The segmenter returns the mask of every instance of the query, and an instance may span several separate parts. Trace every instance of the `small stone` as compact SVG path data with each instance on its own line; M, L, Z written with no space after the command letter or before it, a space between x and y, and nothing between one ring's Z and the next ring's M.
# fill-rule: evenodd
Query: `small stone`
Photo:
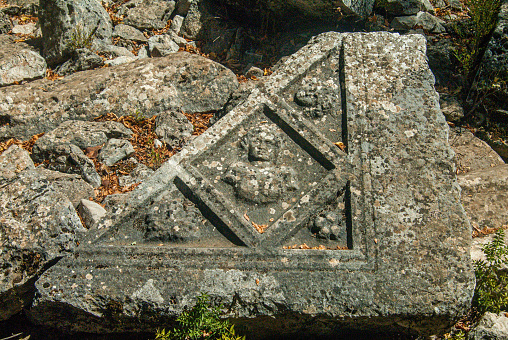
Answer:
M111 166L117 162L123 159L130 157L135 151L132 145L129 141L121 139L110 139L104 146L101 150L99 154L98 159L107 166Z
M12 145L0 155L0 182L7 180L11 180L15 178L19 172L29 169L35 169L34 163L32 161L28 152L17 145Z
M82 199L78 207L78 211L85 224L85 226L89 229L97 223L107 212L101 205L95 202L86 199Z
M445 95L440 95L440 103L441 109L447 121L454 122L458 121L464 117L464 110L460 104L456 97Z
M176 15L172 20L171 24L170 29L177 34L180 32L184 19L185 18L179 15Z
M264 76L264 71L261 69L257 67L251 66L246 73L246 77L249 78L253 77L260 78Z

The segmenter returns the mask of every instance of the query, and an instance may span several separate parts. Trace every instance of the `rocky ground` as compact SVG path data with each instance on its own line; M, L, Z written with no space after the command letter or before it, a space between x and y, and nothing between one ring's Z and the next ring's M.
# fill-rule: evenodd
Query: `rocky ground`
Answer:
M312 36L325 31L385 31L426 35L429 64L436 78L436 89L441 93L441 107L451 127L450 142L456 153L458 180L463 190L462 201L471 222L477 245L485 243L486 235L508 223L508 165L508 107L506 82L508 3L504 3L498 25L485 56L480 75L489 88L471 92L469 99L460 97L463 80L456 55L463 38L457 34L457 23L468 21L468 11L463 2L456 0L433 0L371 2L372 10L336 8L327 12L310 8L250 8L227 1L156 0L103 1L102 5L95 1L0 0L0 175L2 228L6 231L0 234L2 272L0 276L0 320L4 320L0 337L22 332L17 338L44 338L52 329L18 327L28 321L20 312L31 303L34 281L50 265L75 249L82 234L122 200L122 194L133 190L190 140L204 131L246 92L277 68L277 62L305 45ZM291 14L296 20L290 23L281 19ZM78 22L71 20L73 12L78 13Z

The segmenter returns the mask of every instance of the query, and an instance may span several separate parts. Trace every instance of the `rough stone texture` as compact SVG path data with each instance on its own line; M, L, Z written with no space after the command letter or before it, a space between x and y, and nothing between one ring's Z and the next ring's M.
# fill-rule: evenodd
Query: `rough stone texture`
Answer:
M6 180L12 180L22 171L35 168L33 161L32 161L28 152L17 145L12 145L0 155L0 183Z
M118 57L111 60L107 60L105 63L106 65L111 66L116 66L121 65L127 63L134 62L132 61L138 60L138 57L134 57L122 56L120 57Z
M0 88L0 116L3 121L8 121L9 125L0 126L0 139L15 137L19 139L27 139L38 132L50 131L63 122L69 120L89 120L100 115L112 112L119 116L139 113L147 118L171 109L178 108L189 113L219 110L238 86L238 82L234 73L223 66L208 59L182 52L172 54L165 58L145 59L118 66L76 73L58 81L40 80L21 86L4 88Z
M188 12L183 21L179 32L186 38L193 40L198 39L203 28L204 23L207 19L210 20L210 16L201 4L201 1L191 3Z
M143 164L135 162L138 164L134 164L134 168L128 175L119 177L119 186L126 186L142 182L149 178L155 172ZM134 157L130 159L135 161Z
M88 70L96 68L105 64L102 58L90 50L86 48L81 48L71 52L71 58L64 63L55 70L57 74L62 75L68 75L80 71Z
M170 55L170 54L178 52L180 46L175 42L174 42L170 35L162 34L164 35L156 35L152 37L148 40L148 45L151 57L162 57Z
M28 45L24 43L14 43L14 39L10 36L4 35L0 35L0 87L2 86L11 85L17 82L21 82L25 80L30 80L45 77L47 67L46 62L43 57L36 52Z
M120 46L112 45L104 43L100 41L95 41L92 47L93 50L98 52L97 53L105 56L109 58L114 58L123 56L130 57L135 57L133 53L128 50L127 48Z
M87 199L94 198L95 196L94 188L82 179L80 175L63 173L58 171L54 171L43 168L38 168L39 173L44 176L47 181L53 186L55 190L68 198L76 209L82 199Z
M174 318L203 291L228 306L235 320L256 338L292 332L303 334L338 334L341 328L400 330L431 334L444 330L469 307L475 285L470 259L471 231L460 200L447 124L439 109L438 98L425 55L425 38L418 35L401 36L388 33L342 34L332 32L319 36L287 60L241 103L209 129L197 137L132 192L115 200L114 208L92 229L76 257L63 259L36 282L39 294L30 315L39 322L71 330L103 331L152 330ZM321 249L287 249L304 244Z
M39 17L43 38L43 55L50 66L55 65L68 59L73 49L71 43L82 45L84 40L83 37L87 38L92 35L93 39L97 39L109 41L112 34L112 24L109 15L98 0L41 0Z
M458 174L461 174L482 169L487 169L499 165L505 164L501 157L486 143L473 135L468 129L454 128L450 130L449 142L455 153L455 161Z
M43 166L51 170L72 174L79 174L85 181L89 183L95 188L101 186L101 179L97 172L96 172L94 163L86 156L80 148L73 144L68 143L54 144L45 149L38 149L34 146L33 158L39 162L44 162Z
M96 224L106 213L106 210L99 204L95 202L91 201L87 199L81 199L78 207L78 211L84 223L86 228L90 228Z
M422 27L423 29L432 33L442 33L447 32L443 25L444 21L436 17L429 13L420 11L415 15L399 17L394 18L391 23L391 27L397 30L408 30L412 28L417 25Z
M500 227L504 225L508 225L508 210L506 209L508 205L508 165L504 164L493 167L472 171L458 177L458 181L462 189L462 203L471 222L473 228L481 229L484 227Z
M167 1L147 0L139 1L133 0L124 5L129 10L126 10L126 16L123 22L128 25L132 26L139 29L153 29L157 30L165 27L169 18L169 16L175 8L175 3L172 1ZM129 8L132 4L135 7Z
M98 159L107 166L111 166L117 162L121 160L125 159L131 156L135 151L132 145L129 141L121 139L110 139L104 146L100 151Z
M44 153L48 150L55 147L55 145L71 143L82 149L98 146L105 143L112 138L130 138L133 132L121 123L112 121L100 122L74 121L70 120L62 123L55 129L45 134L36 141L33 152L36 159L39 159L39 154Z
M382 3L382 7L386 10L388 14L393 15L409 15L416 14L421 11L433 11L434 9L432 5L429 0L383 0Z
M193 125L191 123L182 113L174 111L169 111L161 114L156 118L155 125L155 133L165 142L173 148L181 145L183 141L187 140L191 136L194 129Z
M7 9L8 9L9 12L13 12L16 13L11 15L16 15L23 14L37 16L38 12L39 5L39 1L37 0L5 0L8 5Z
M8 15L1 12L0 13L0 34L4 34L9 32L12 28L13 26Z
M467 339L470 340L508 340L508 318L504 312L497 314L487 312L480 320L477 326L472 331L468 333Z
M31 35L35 34L37 30L37 26L36 23L26 23L28 24L18 25L14 26L12 29L12 33L15 34Z
M76 233L85 231L72 204L65 196L52 186L45 176L36 170L27 170L20 173L14 180L1 182L0 209L0 264L2 268L0 272L0 320L5 320L29 306L32 300L34 292L34 282L47 266L55 263L57 259L74 250L76 246L77 237Z
M135 28L134 27L122 24L118 24L120 25L115 26L113 33L113 37L119 37L126 40L130 40L138 42L146 42L148 39L144 36L142 32Z

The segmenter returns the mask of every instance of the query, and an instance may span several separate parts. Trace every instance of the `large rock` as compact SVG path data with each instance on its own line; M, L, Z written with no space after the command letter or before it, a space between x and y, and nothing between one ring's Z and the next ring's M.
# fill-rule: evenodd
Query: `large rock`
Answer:
M409 15L416 14L421 11L426 11L433 12L434 8L429 0L384 0L379 2L381 7L390 15Z
M47 66L45 59L31 47L24 43L15 43L13 37L5 35L0 35L0 87L17 83L27 80L31 80L44 77L46 73Z
M70 74L80 71L88 70L96 68L104 65L104 60L99 56L87 48L80 48L75 50L70 53L71 58L61 65L55 70L57 74L64 76Z
M487 227L492 227L497 228L508 224L508 165L504 164L493 167L472 171L458 177L458 181L462 189L462 202L473 227L478 230Z
M425 38L419 35L328 33L318 37L286 61L223 118L170 159L153 176L127 195L118 195L114 207L88 234L76 256L64 258L37 281L38 295L30 314L38 322L72 331L104 332L153 330L173 320L203 292L228 306L232 316L254 338L297 332L301 335L337 334L344 328L403 330L430 335L444 330L469 308L474 288L474 275L470 261L471 230L460 202L452 151L447 142L448 128L440 109L432 75L425 59Z
M477 170L486 169L500 165L505 164L501 157L485 142L473 135L469 130L462 128L452 128L450 131L449 141L455 153L455 160L458 174L462 174Z
M138 29L157 30L165 27L175 7L175 1L143 0L141 1L137 0L131 0L122 7L126 8L124 21L123 22Z
M4 88L0 88L0 117L10 125L0 126L0 139L15 137L19 139L26 139L37 133L50 131L63 122L69 120L90 120L97 116L111 112L119 116L136 114L149 117L171 109L179 108L183 111L191 113L219 110L238 86L238 82L234 73L223 66L203 57L183 52L172 54L163 58L145 59L122 65L77 73L58 81L40 80L21 86Z
M504 312L497 314L487 312L482 317L475 328L470 332L468 333L467 338L469 340L508 340L508 316Z
M41 0L39 17L43 38L43 55L46 59L49 65L54 65L65 61L70 58L72 51L78 48L84 48L91 44L94 39L106 40L110 40L112 33L112 23L109 15L98 0Z
M95 198L94 188L82 179L80 175L63 173L62 172L49 170L41 167L42 168L38 168L39 173L44 176L47 181L52 185L55 190L68 198L76 209L79 204L82 199L91 199Z
M34 282L42 272L64 255L68 254L76 248L78 239L77 233L85 231L73 206L67 197L54 188L45 176L36 170L26 170L18 174L17 178L0 184L2 195L0 195L0 265L2 269L0 273L0 320L5 320L30 305L35 291Z

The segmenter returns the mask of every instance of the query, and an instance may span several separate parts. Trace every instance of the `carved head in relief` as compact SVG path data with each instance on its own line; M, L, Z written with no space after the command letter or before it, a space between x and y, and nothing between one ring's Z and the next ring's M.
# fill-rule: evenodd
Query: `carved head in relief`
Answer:
M249 131L244 137L241 142L241 146L248 151L248 157L249 161L267 161L276 163L281 145L282 141L275 126L266 124L263 124Z

